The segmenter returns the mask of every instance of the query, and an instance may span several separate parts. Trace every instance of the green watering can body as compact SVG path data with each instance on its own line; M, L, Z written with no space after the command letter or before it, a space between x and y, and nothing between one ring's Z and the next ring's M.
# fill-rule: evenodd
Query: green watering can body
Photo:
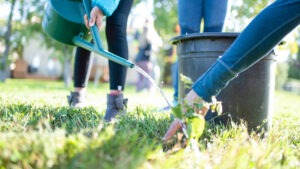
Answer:
M85 25L84 20L84 15L87 14L89 18L89 14L91 9L91 4L90 0L49 0L43 20L42 25L44 31L51 37L56 40L60 42L68 45L72 45L81 47L105 57L112 61L113 61L127 67L133 68L135 65L129 61L125 59L111 53L103 49L101 44L101 40L96 26L91 26L91 35ZM90 43L93 38L94 44Z
M73 40L74 36L80 35L87 40L91 39L88 33L90 31L85 27L84 20L84 16L85 12L84 7L82 1L62 0L49 0L48 6L47 6L43 20L42 25L45 32L54 39L65 44L74 45Z

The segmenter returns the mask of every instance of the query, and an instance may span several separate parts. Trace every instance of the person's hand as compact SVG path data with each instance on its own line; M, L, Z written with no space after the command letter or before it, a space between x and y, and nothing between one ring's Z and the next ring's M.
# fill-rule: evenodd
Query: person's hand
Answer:
M84 16L85 24L88 29L90 29L90 27L95 25L96 24L98 28L98 30L100 30L102 23L103 16L103 12L97 7L93 7L93 8L90 13L90 19L89 21L87 15Z
M188 111L186 110L192 108L194 112L203 116L204 117L208 111L211 105L211 103L208 103L206 102L199 96L197 94L194 90L192 90L188 92L184 99L184 104L182 107L182 112L185 113ZM166 142L172 138L175 133L179 130L185 131L186 129L183 119L181 119L175 118L173 122L171 124L167 131L162 139L165 143ZM197 108L197 105L201 105L200 107L198 106Z
M183 121L177 118L175 118L173 122L171 124L167 131L162 139L165 142L171 139L172 137L178 130L183 130L181 129L185 126L184 125Z
M187 105L193 108L196 113L201 115L204 116L205 116L209 109L211 105L211 103L208 103L206 102L199 96L197 94L194 90L190 90L186 96L185 95L184 101ZM200 109L194 105L196 104L194 103L199 103L202 102L203 107L202 105L201 109ZM183 108L183 112L185 113L185 111Z
M211 103L209 103L202 99L202 97L198 96L196 92L192 89L187 94L184 99L184 102L182 106L182 113L185 114L189 114L192 112L197 114L199 114L195 116L203 116L203 120L209 109L213 112L215 112L215 111L219 114L223 113L222 112L222 102L218 101L217 101L216 97L213 96L211 99ZM188 119L186 122L186 118L191 119L191 117L185 116L181 119L175 118L173 122L171 124L164 136L162 140L166 142L171 139L174 134L179 130L181 130L187 135L185 131L187 130L186 127L185 123L189 121Z

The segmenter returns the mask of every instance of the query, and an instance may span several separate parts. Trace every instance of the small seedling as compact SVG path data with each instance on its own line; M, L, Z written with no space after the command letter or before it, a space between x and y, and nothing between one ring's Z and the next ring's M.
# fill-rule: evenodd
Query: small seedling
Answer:
M205 121L204 116L210 108L212 112L216 112L220 115L222 112L222 107L221 102L217 101L216 97L212 97L212 102L210 103L205 102L204 100L200 98L197 101L196 99L192 105L191 105L184 101L171 109L175 117L174 121L173 121L165 135L163 139L166 142L172 138L177 132L178 131L183 132L184 136L186 140L186 146L195 147L195 145L190 145L193 143L197 143L198 140L201 136L205 128ZM189 85L193 83L190 78L187 77L183 75L181 75L181 81L182 79L184 85Z

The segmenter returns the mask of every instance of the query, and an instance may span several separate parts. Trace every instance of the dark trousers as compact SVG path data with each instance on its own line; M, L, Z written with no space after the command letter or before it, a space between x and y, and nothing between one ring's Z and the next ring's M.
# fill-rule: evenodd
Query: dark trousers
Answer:
M117 55L125 59L128 59L127 29L127 23L128 17L133 1L134 0L121 0L117 8L111 16L106 18L106 26L105 30L107 41L108 51ZM91 57L90 56L90 52L82 48L77 47L75 56L74 75L74 87L86 87L88 80L88 73L89 65ZM109 72L110 90L117 90L118 86L122 86L123 90L124 88L126 78L127 68L115 62L109 61Z

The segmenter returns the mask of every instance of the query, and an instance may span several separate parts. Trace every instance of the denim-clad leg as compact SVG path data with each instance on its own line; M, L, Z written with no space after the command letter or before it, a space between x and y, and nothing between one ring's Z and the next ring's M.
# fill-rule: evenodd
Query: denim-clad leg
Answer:
M225 17L226 17L228 0L178 0L178 15L181 34L182 35L189 33L196 33L200 32L200 27L202 18L204 22L204 28L203 32L221 32L223 28ZM175 100L179 99L178 98L178 87L179 80L178 63L176 60L173 71L177 71L174 73L176 74L173 85L174 91L173 95Z
M226 15L227 11L227 7L228 1L226 0L204 0L203 5L204 6L203 11L204 27L203 33L204 32L221 32L223 28L224 22Z
M192 33L199 32L200 30L200 25L201 19L203 15L203 0L178 0L178 17L181 34Z
M194 89L196 93L207 101L211 101L211 96L217 95L227 84L230 81L240 73L248 68L257 62L275 46L279 43L282 38L300 24L300 0L277 0L265 9L258 15L254 19L239 36L231 46L217 62L204 74L196 81L192 88Z

